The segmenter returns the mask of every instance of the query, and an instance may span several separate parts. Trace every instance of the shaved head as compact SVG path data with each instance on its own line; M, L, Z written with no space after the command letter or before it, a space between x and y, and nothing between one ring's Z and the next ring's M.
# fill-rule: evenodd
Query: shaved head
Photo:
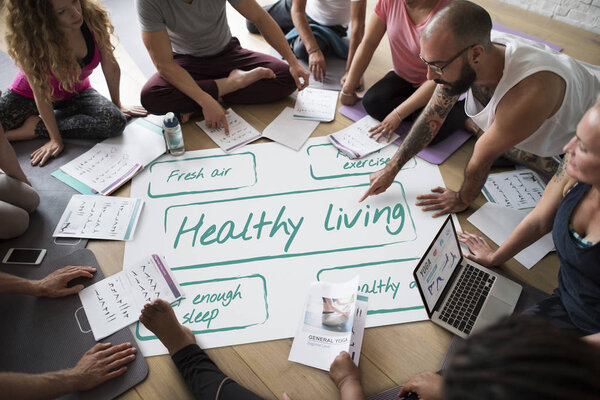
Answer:
M483 46L486 51L491 48L491 43L490 34L492 27L491 17L485 9L480 6L469 1L458 0L450 3L440 9L431 19L427 24L422 33L422 38L428 40L437 33L444 32L451 32L454 37L456 48L462 48L474 44L479 44Z

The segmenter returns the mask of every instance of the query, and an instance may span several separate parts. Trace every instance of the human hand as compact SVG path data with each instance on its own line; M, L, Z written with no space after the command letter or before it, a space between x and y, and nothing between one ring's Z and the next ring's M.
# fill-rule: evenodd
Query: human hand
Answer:
M75 367L68 371L69 376L73 379L77 391L83 391L91 389L110 379L117 377L126 372L127 367L124 365L129 363L135 359L136 348L132 347L131 343L125 343L113 346L109 343L98 343L84 354Z
M416 393L420 400L442 400L442 385L443 381L441 376L432 372L424 372L411 378L403 385L398 397L406 396L410 393Z
M148 115L147 111L144 107L140 106L121 106L120 109L123 114L127 117L144 117Z
M494 266L493 255L494 257L495 252L483 237L466 232L458 232L458 240L466 244L469 249L470 253L465 253L465 257L487 267Z
M466 209L469 206L461 200L458 192L455 192L443 187L436 187L431 190L434 194L430 194L417 196L417 200L423 200L416 203L417 206L426 206L421 210L425 211L436 210L441 210L432 216L434 218L446 214L460 212Z
M370 174L370 186L360 199L359 202L361 202L370 196L379 194L384 192L390 187L393 182L398 171L395 167L390 167L388 163L385 167L380 170Z
M31 165L36 166L34 165L44 166L48 159L56 157L63 149L64 147L62 140L58 140L50 139L47 143L33 152L30 156L31 161Z
M308 86L310 74L296 61L294 64L290 64L289 70L296 83L298 90L302 90Z
M36 289L34 294L39 297L47 297L54 298L61 297L77 293L85 287L81 284L72 287L68 287L68 283L72 280L81 277L92 278L97 269L85 266L68 266L59 269L51 273L41 280L34 281Z
M322 82L326 75L326 63L325 58L323 54L319 48L318 50L313 52L309 54L309 68L315 80Z
M355 365L348 352L342 351L335 358L330 367L329 373L330 377L337 387L341 390L342 386L356 384L360 385L360 375L357 366Z
M370 135L371 138L375 137L375 140L378 141L383 137L387 138L387 142L390 142L392 135L398 127L402 121L395 111L393 111L387 115L385 119L380 123L373 127L369 129Z
M229 135L229 128L226 116L228 113L218 102L211 97L205 104L201 105L206 124L210 128L218 129L223 127L225 131L225 135Z

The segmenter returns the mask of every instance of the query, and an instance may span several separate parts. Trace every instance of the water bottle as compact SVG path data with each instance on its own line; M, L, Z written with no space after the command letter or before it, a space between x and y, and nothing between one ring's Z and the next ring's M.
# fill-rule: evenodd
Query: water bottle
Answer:
M163 123L163 133L167 147L168 152L174 156L178 156L184 154L185 152L184 142L181 128L178 120L174 113L170 112L165 115Z

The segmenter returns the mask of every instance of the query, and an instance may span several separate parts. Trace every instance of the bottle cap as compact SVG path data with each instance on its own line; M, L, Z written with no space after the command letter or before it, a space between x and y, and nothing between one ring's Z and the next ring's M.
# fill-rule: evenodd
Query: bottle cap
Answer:
M163 123L164 126L168 128L172 128L178 126L179 122L177 118L173 112L168 112L165 116Z

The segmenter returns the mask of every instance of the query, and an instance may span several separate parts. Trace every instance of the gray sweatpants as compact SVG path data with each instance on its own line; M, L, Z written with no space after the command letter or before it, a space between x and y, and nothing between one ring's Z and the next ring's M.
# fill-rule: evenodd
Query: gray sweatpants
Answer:
M29 223L29 213L33 212L39 204L40 200L39 196L35 190L30 186L18 180L4 174L0 174L0 239L10 239L21 235L27 230Z

